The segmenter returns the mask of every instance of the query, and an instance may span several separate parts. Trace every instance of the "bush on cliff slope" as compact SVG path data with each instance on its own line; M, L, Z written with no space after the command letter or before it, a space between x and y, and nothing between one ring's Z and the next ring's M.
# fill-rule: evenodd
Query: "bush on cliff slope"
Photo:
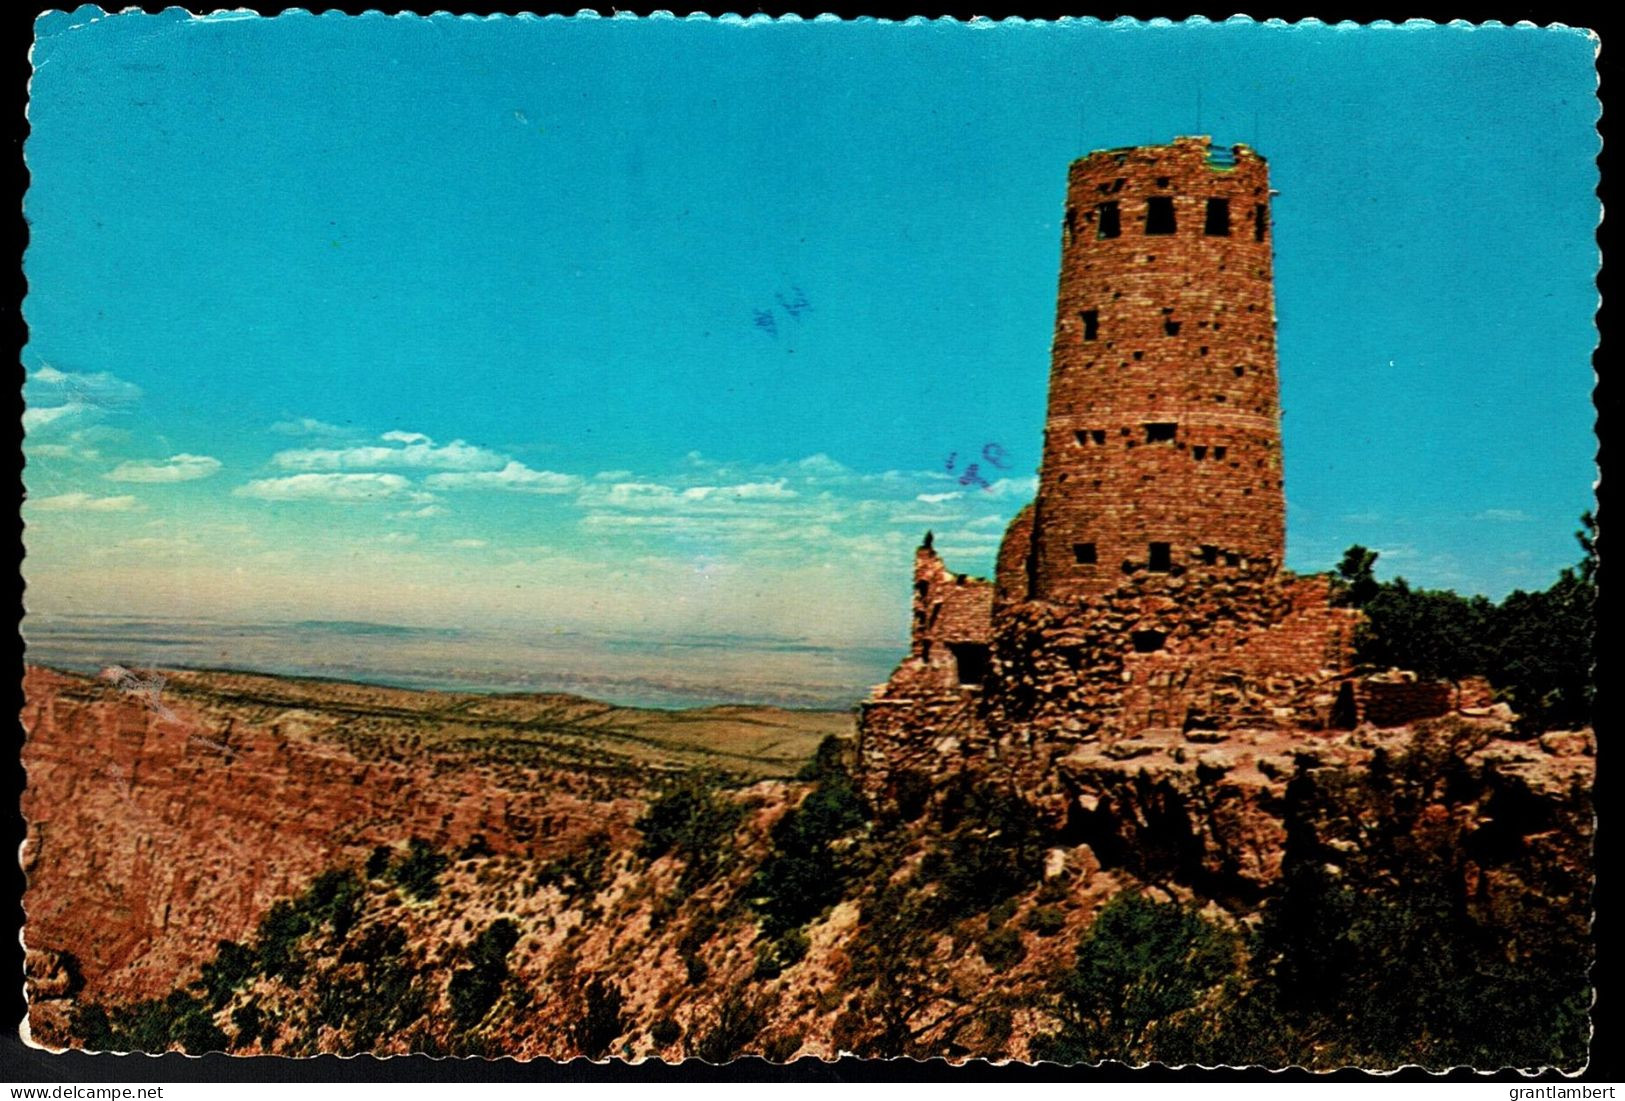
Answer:
M1113 898L1100 912L1079 947L1076 965L1060 979L1056 1008L1062 1027L1034 1042L1035 1057L1069 1064L1114 1059L1136 1064L1155 1060L1180 1064L1194 1059L1205 1030L1211 1032L1212 1005L1225 980L1237 970L1238 944L1235 935L1185 905L1158 902L1127 891Z
M648 811L634 823L643 836L638 855L653 861L671 852L685 862L680 884L686 894L712 880L732 852L732 836L742 817L743 807L721 796L717 789L718 779L706 775L686 774L651 803Z
M763 930L775 938L809 921L842 897L848 878L847 862L834 850L835 842L862 826L868 818L868 809L844 767L836 760L823 760L822 755L811 775L820 781L797 808L784 815L772 828L772 850L749 887L753 906L763 914Z
M519 938L519 928L510 918L502 918L490 924L475 941L469 952L470 966L454 971L448 986L448 993L454 1020L458 1028L466 1030L476 1025L496 1002L509 975L507 957Z

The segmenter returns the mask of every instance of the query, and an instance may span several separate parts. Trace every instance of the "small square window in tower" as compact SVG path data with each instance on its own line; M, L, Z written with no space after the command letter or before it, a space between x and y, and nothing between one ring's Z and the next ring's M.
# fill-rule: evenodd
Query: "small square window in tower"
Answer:
M1256 203L1253 216L1255 241L1261 241L1265 240L1268 221L1267 205Z
M1164 542L1151 542L1148 548L1148 569L1153 572L1168 572L1171 568L1171 544Z
M1147 443L1166 442L1172 442L1176 439L1177 425L1173 422L1151 422L1144 425Z
M1119 204L1115 201L1106 201L1097 205L1097 237L1102 239L1119 237L1121 230Z
M1152 196L1147 199L1145 222L1145 234L1150 235L1173 235L1176 231L1175 213L1172 196Z
M1076 564L1097 565L1097 555L1096 544L1091 543L1073 543L1073 550Z
M1205 236L1230 236L1230 221L1229 200L1222 198L1209 198L1206 207Z
M1082 327L1082 340L1087 341L1094 341L1098 339L1099 325L1098 310L1093 310L1080 311L1079 316Z
M1136 653L1149 653L1161 650L1167 637L1163 632L1155 630L1143 630L1131 632L1131 643Z
M960 685L967 687L980 687L986 680L989 664L989 646L981 643L956 642L947 644L956 661L957 677Z

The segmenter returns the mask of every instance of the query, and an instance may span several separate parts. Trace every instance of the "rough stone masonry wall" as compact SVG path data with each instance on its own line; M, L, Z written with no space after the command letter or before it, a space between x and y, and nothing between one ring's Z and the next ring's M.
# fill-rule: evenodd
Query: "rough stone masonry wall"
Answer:
M1021 730L1034 742L1112 741L1147 728L1221 728L1248 725L1323 726L1326 717L1311 702L1317 688L1348 672L1356 612L1330 607L1324 578L1292 578L1254 567L1206 577L1139 574L1111 592L1066 606L1037 600L1002 610L997 622L989 700L989 724L1000 733Z
M910 655L911 672L918 685L931 685L941 692L957 694L962 681L963 664L975 661L975 651L985 651L991 640L991 613L994 587L988 580L950 572L933 549L929 532L915 558Z
M1214 156L1206 138L1180 138L1170 145L1093 153L1071 165L1033 556L1036 597L1058 601L1115 588L1125 571L1150 565L1153 543L1167 543L1172 567L1201 573L1242 559L1279 565L1285 554L1267 168L1262 158L1244 147ZM1172 226L1156 224L1159 209L1171 214Z
M929 532L915 556L910 652L884 684L860 708L858 752L865 788L872 797L889 799L897 778L905 774L937 778L959 767L966 754L985 751L988 741L981 717L982 667L991 646L993 583L948 570L933 548Z

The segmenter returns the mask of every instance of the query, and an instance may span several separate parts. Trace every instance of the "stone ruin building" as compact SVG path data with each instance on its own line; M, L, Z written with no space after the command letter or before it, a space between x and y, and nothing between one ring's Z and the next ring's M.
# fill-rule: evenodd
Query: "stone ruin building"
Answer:
M869 795L886 803L908 782L931 783L968 768L1002 772L1028 793L1043 797L1058 758L1082 751L1102 753L1149 732L1203 741L1224 730L1270 728L1309 732L1370 722L1393 725L1449 708L1447 686L1354 676L1351 646L1359 612L1334 605L1328 576L1295 576L1283 569L1285 518L1271 257L1271 196L1265 159L1245 145L1217 151L1207 137L1182 137L1167 145L1096 151L1070 165L1043 450L1036 499L1014 518L1003 537L992 581L952 572L925 539L915 556L911 649L889 680L861 705L857 752Z

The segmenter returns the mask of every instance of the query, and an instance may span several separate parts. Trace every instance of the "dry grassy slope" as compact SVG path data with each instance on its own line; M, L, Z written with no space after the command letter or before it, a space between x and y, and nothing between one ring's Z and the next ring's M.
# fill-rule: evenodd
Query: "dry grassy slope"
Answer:
M300 737L336 740L359 755L393 757L406 753L446 751L537 766L560 765L602 772L711 768L749 779L793 775L825 735L851 732L851 713L730 705L676 711L616 706L568 694L481 694L421 691L352 683L229 672L168 672L163 698L180 700L198 709L260 723L281 721Z

